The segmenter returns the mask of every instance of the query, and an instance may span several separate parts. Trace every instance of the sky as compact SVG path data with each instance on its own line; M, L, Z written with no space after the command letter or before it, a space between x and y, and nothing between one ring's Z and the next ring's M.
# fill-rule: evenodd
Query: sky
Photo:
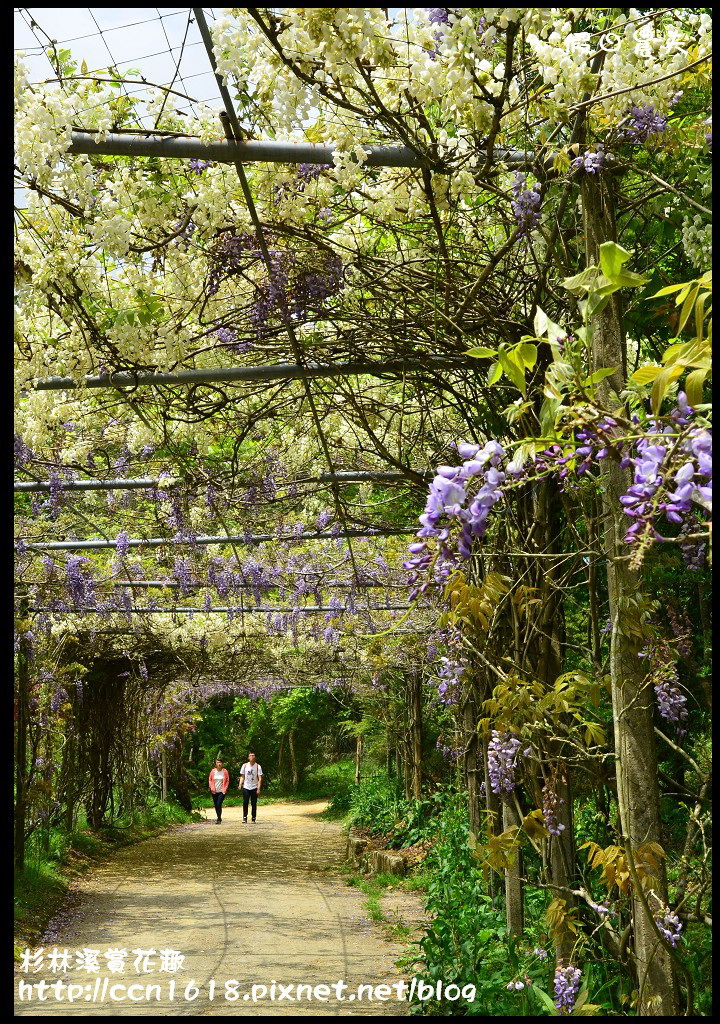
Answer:
M177 59L181 57L178 73L173 87L197 100L222 108L215 80L196 23L188 26L189 8L64 8L15 8L15 51L25 52L25 62L30 70L31 81L43 81L56 77L45 51L50 47L49 39L55 40L57 49L69 49L79 65L84 59L90 72L97 70L106 71L111 63L122 72L134 67L139 68L149 83L169 86L175 77ZM220 9L204 9L210 25ZM187 37L184 48L182 44L187 28Z

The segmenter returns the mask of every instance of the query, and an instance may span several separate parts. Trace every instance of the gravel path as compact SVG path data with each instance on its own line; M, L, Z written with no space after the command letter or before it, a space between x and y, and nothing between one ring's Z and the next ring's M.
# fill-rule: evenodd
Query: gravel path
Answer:
M207 821L175 828L163 835L121 850L79 882L74 908L45 934L42 968L16 977L16 1015L55 1015L282 1016L407 1015L407 1004L398 998L396 988L381 991L386 1001L351 996L359 985L396 985L404 977L393 964L403 951L368 920L363 908L364 896L331 870L344 860L345 838L339 824L319 819L326 803L259 805L257 824L242 824L241 808L226 807L220 827L209 810ZM48 953L69 948L74 963L76 950L98 950L99 973L74 967L66 973L49 970ZM160 950L177 950L186 957L180 971L160 971ZM105 952L114 948L128 951L123 972L111 972ZM333 986L310 996L278 987L293 984ZM147 973L135 968L135 950L153 950ZM39 1000L37 984L42 981L64 983ZM420 898L405 894L416 912L421 913ZM34 985L20 1000L19 981ZM254 1002L251 985L266 985L266 995L259 991ZM338 999L337 981L345 981L344 1000ZM72 1004L65 984L76 985ZM275 982L275 1000L271 999L271 983Z

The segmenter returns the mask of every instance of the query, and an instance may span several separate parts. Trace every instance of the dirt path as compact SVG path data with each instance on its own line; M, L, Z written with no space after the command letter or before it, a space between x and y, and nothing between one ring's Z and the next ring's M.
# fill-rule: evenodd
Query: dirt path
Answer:
M327 870L344 860L345 837L339 825L318 818L326 803L319 802L260 806L256 825L242 823L241 808L225 808L222 826L214 825L214 812L208 811L208 821L188 825L122 850L80 882L77 909L46 933L42 966L16 977L16 1015L163 1015L174 1016L407 1015L407 1003L398 999L396 988L379 992L389 999L348 998L360 985L397 984L403 977L393 963L403 950L369 921L363 909L363 895ZM74 965L76 950L98 950L99 973L77 968L52 971L48 956L54 948L70 950ZM336 987L314 994L280 991L279 985L335 985L339 980L347 983L340 1001ZM186 957L180 971L160 971L160 950L177 950ZM73 1003L62 985L39 1001L37 985L42 980L76 985ZM123 971L111 972L105 952L112 949L127 950ZM148 972L135 968L136 950L153 950ZM186 997L186 986L193 979L200 993L193 999ZM20 1001L18 980L34 986ZM256 1002L250 993L252 984L268 986L266 995L258 990ZM274 1002L270 996L272 982L276 982ZM216 983L211 1001L211 979Z

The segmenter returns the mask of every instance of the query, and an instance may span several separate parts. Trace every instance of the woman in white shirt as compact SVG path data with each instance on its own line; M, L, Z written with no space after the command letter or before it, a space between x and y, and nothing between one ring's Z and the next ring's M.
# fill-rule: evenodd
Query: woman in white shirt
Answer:
M222 760L218 758L215 763L215 768L210 770L209 777L209 786L216 812L217 817L216 824L220 824L222 819L222 804L230 782L229 773L224 769Z

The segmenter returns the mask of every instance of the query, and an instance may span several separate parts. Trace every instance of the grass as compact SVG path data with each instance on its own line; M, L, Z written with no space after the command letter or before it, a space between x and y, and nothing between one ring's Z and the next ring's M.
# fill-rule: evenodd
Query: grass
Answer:
M161 804L146 809L132 822L115 824L99 830L79 828L71 833L58 829L52 829L43 848L39 845L39 837L32 837L23 873L15 877L14 892L15 951L17 960L18 950L37 944L51 919L59 912L65 901L70 885L73 880L120 847L136 843L159 834L171 825L190 821L195 817L173 804Z
M370 919L376 924L380 925L388 936L400 941L406 941L414 934L414 929L401 921L393 922L388 919L382 907L381 900L384 893L389 890L399 890L407 892L423 892L428 878L421 872L416 875L401 877L385 874L379 874L375 876L362 876L355 873L348 873L347 884L361 891L366 897L364 908Z

